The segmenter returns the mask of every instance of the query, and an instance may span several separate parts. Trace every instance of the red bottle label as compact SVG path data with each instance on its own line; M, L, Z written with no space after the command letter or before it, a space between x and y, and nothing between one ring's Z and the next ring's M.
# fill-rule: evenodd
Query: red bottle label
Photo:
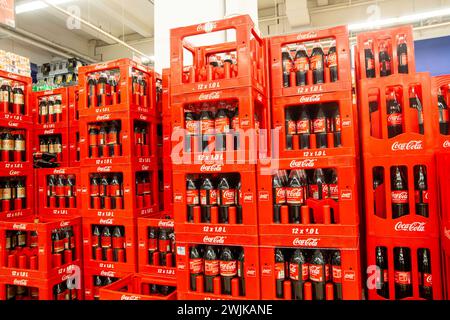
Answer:
M400 66L404 66L408 65L407 53L406 55L406 53L402 53L399 58L399 62Z
M342 130L342 126L341 117L336 117L334 120L335 128L335 132L341 132Z
M287 134L290 135L295 135L297 133L297 129L295 121L291 120L290 119L287 123Z
M101 247L104 248L111 248L112 244L112 240L111 237L102 236L101 239Z
M420 281L420 285L427 287L432 287L432 275L428 273L420 273L420 278L419 276Z
M201 128L201 132L202 134L206 134L211 133L214 129L214 120L201 120L200 123Z
M329 191L329 194L331 199L338 200L339 198L339 189L337 184L330 184L326 186ZM324 185L323 187L325 187Z
M301 57L296 59L295 60L295 67L297 71L302 72L307 72L309 69L309 59L306 57Z
M328 67L336 67L337 65L337 53L335 52L328 54L327 59Z
M415 193L415 203L421 203L420 195L422 194L422 203L427 204L429 203L429 194L428 190L416 190Z
M97 185L91 185L90 190L91 190L90 195L91 193L91 197L98 197L100 195L99 186Z
M186 199L187 205L192 205L194 206L199 204L199 191L197 190L186 190Z
M65 192L63 191L65 191L65 187L63 185L61 186L62 185L57 185L55 189L56 193L56 196L60 197L64 197Z
M316 282L323 282L324 280L324 267L325 266L321 265L310 264L309 267L310 280Z
M310 132L310 121L306 119L304 120L298 120L296 124L296 129L298 134L309 134Z
M204 263L203 259L199 258L195 258L197 259L190 259L189 266L190 274L198 274L203 273L203 269Z
M342 283L342 270L340 266L334 266L333 264L332 269L332 278L334 283Z
M296 281L300 280L300 276L303 281L304 281L308 280L309 276L309 266L306 264L302 264L301 266L302 270L301 271L301 276L300 274L299 265L296 263L290 263L289 266L290 279Z
M319 193L319 186L317 185L310 185L309 187L310 193L310 197L317 200L320 198ZM322 199L327 198L328 198L328 185L324 184L322 186Z
M287 187L286 190L286 200L288 204L303 204L304 202L304 189L301 187Z
M314 133L326 133L326 119L324 118L313 119L313 129Z
M66 299L66 292L62 292L62 293L57 294L56 299L58 301L63 301L68 300L70 299Z
M162 252L171 252L171 240L159 239L159 250Z
M284 59L283 62L283 68L285 72L290 72L293 68L293 63L291 59Z
M215 189L212 190L200 190L200 199L201 205L216 205L217 203L217 190L213 190ZM208 191L209 191L209 198L208 195ZM208 202L209 199L209 204Z
M279 263L275 263L274 270L275 268L275 279L278 280L284 280L285 278L285 264L280 262Z
M89 145L92 146L97 146L98 144L98 135L96 134L90 134L89 137Z
M237 275L237 262L235 261L220 261L220 275L224 277L233 277Z
M402 125L403 121L403 115L400 113L394 113L388 115L387 120L388 126L397 126Z
M312 56L310 60L310 64L311 70L315 71L316 70L322 70L324 66L323 65L323 56L321 55L315 55L317 56Z
M275 204L285 204L286 202L286 189L282 187L280 187L274 189L275 199Z
M236 130L237 129L238 129L240 125L240 121L239 117L236 117L236 116L232 118L232 128Z
M122 237L113 237L112 242L112 247L115 249L123 249L125 247L124 244L124 238Z
M62 240L55 240L53 244L53 249L54 253L60 253L64 251L64 241Z
M230 123L229 118L219 118L215 119L215 129L216 133L228 133L230 128Z
M410 285L411 283L411 272L409 272L395 271L395 280L394 278L395 283L403 285Z
M226 190L221 190L220 193L220 204L225 206L234 205L235 203L236 195L236 191L233 189L230 189Z
M121 190L121 189L120 185L111 185L109 186L110 190L110 196L120 197L122 195Z
M373 70L375 67L375 60L373 58L369 58L368 60L367 58L367 70Z
M150 251L154 251L158 250L158 240L153 238L149 238L151 239L148 239L148 250Z
M205 275L208 276L217 276L219 273L219 261L217 260L205 260Z
M118 136L117 132L112 132L110 131L107 136L107 144L113 145L118 144Z
M186 120L185 122L185 126L188 133L188 134L193 135L198 134L199 124L199 122L194 120Z
M399 190L395 191L392 191L391 194L391 200L393 204L407 204L409 200L408 193L407 191Z
M441 116L441 121L444 123L448 123L449 121L449 110L447 109L442 109L440 110Z

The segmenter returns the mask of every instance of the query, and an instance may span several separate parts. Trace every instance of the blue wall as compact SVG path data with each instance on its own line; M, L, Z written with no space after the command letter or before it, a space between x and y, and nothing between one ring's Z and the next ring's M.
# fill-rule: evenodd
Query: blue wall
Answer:
M416 67L417 72L430 72L432 76L442 75L446 74L450 74L450 36L445 37L437 38L425 40L415 41L415 45Z

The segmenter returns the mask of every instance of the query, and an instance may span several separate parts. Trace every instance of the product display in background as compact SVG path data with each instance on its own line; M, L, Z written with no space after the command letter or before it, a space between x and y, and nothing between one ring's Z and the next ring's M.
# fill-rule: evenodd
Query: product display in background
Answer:
M2 50L0 50L0 70L7 72L18 74L22 76L30 77L31 73L31 67L29 58L24 57L13 53Z

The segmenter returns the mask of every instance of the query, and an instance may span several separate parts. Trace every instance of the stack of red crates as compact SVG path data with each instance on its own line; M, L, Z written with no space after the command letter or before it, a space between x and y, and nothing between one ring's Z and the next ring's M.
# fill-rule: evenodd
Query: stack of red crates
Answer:
M85 283L86 299L99 299L99 289L127 275L138 271L138 250L137 218L159 211L157 147L157 112L156 108L155 75L153 71L128 59L122 59L80 68L79 73L80 84L78 93L79 137L82 206Z
M414 52L412 26L359 34L357 38L357 49L356 53L360 117L364 180L367 245L368 298L373 300L394 299L442 299L439 233L439 217L437 177L434 155L437 142L436 121L437 108L431 99L431 80L428 74L415 73Z
M171 60L169 98L170 118L165 118L165 125L172 136L173 206L177 242L177 290L179 299L260 299L260 294L256 170L258 131L269 127L267 59L266 45L257 32L249 16L238 17L175 29L171 30ZM223 32L235 30L236 41L206 46L195 46L189 43L190 39L212 32Z
M271 159L267 161L261 160L258 173L261 288L262 299L308 300L357 300L362 298L359 237L359 206L356 117L352 101L348 31L346 26L269 38L272 75L272 142Z

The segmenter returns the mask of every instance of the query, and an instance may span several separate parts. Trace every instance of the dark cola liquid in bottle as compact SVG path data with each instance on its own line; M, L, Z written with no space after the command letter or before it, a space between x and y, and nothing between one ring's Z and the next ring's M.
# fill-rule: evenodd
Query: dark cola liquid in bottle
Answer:
M391 194L392 210L392 214L393 220L409 214L409 201L408 186L404 177L404 173L400 167L396 166L391 168Z
M411 262L410 249L408 248L398 247L394 249L394 260L395 276L394 280L395 284L395 296L397 300L406 298L412 296L413 292L412 288L411 269Z
M188 222L193 222L194 220L194 216L193 212L195 207L199 205L199 191L197 187L196 183L194 179L188 177L187 179L186 188L186 192L187 214L187 218Z
M281 223L281 215L280 211L282 206L286 204L286 188L285 188L280 176L277 174L273 176L273 183L272 181L273 187L273 219L274 223Z
M186 131L185 140L185 145L184 147L186 152L191 152L192 150L192 140L194 136L198 135L198 123L196 116L193 112L189 112L185 113L185 127Z
M417 113L419 132L420 134L424 134L424 112L422 104L415 90L415 87L412 87L410 91L410 95L409 100L410 104L410 108L415 109Z
M398 72L402 74L407 74L408 72L408 50L406 40L406 35L402 35L398 37L397 51L398 61Z
M200 126L202 137L202 150L207 150L209 141L209 137L213 134L214 130L214 122L212 114L210 111L202 111L200 115Z
M293 170L290 175L287 187L286 188L286 201L289 207L289 217L290 223L300 224L301 220L300 211L301 206L303 205L305 200L305 196L304 191L305 191L306 183L304 176L300 171Z
M439 87L438 96L438 102L439 118L439 122L440 134L444 135L448 135L449 133L449 109L447 105L446 101L442 93L442 89L440 88Z
M286 149L288 150L292 150L293 148L293 136L297 134L296 122L293 117L292 114L291 110L287 109L286 112L285 118L286 130Z
M204 262L205 272L204 270L205 278L205 292L209 293L213 293L214 289L214 278L218 276L220 271L219 268L219 262L218 258L217 253L213 246L207 246L204 258Z
M281 299L284 298L284 286L283 284L285 280L285 259L283 253L280 249L276 249L275 254L275 263L274 270L275 268L276 289L276 297Z
M283 78L283 87L287 88L291 86L290 81L290 74L293 67L293 63L292 58L287 48L283 48L282 51L282 58Z
M342 125L340 112L338 107L332 114L330 121L331 128L331 132L333 132L334 147L336 148L342 146Z
M319 106L317 113L313 121L313 129L314 133L316 136L316 145L318 149L327 148L328 148L327 135L327 120L322 106Z
M302 108L299 118L296 123L296 131L299 136L300 145L300 149L310 149L311 124L311 120L306 108Z
M218 151L225 151L226 149L226 134L229 132L230 128L230 120L228 116L227 111L225 108L227 106L221 106L216 115L215 120L216 145L217 152Z
M387 251L386 247L376 247L376 266L380 269L376 279L377 290L377 294L384 298L389 299L389 283L388 268Z
M343 280L342 276L341 259L341 255L340 251L334 251L331 257L331 276L334 287L334 299L337 300L341 300L343 299L342 292L342 280Z
M425 217L429 217L429 198L428 191L427 178L426 167L422 165L415 167L415 204L416 214Z
M365 62L366 76L368 78L375 78L376 74L375 69L375 60L372 47L372 41L368 41L364 43L364 46Z
M95 107L97 106L92 102L96 99L96 93L97 81L94 75L90 75L88 78L88 84L87 82L88 88L88 108Z
M222 251L220 258L220 267L221 285L223 294L231 295L231 282L233 278L237 276L237 262L233 255L231 248L225 247Z
M304 254L302 250L296 249L293 254L290 261L289 266L289 276L292 282L292 294L293 300L304 300L303 292L304 282L309 280L309 267Z
M391 75L391 58L389 53L388 50L386 41L382 41L380 45L379 50L379 56L380 72L380 76L383 77Z
M309 68L309 57L307 53L307 51L304 45L300 45L297 50L295 56L295 61L294 59L296 74L296 86L302 86L307 85L307 75Z
M209 178L205 178L200 188L200 198L202 217L202 222L211 223L211 207L217 205L217 191L214 186L212 182Z
M229 224L229 207L236 205L235 201L235 197L236 191L230 185L227 178L223 177L220 181L218 186L218 190L219 196L218 194L219 206L219 223Z
M337 57L336 44L334 40L333 40L330 47L328 51L327 60L327 65L329 69L330 73L330 82L334 82L338 81L338 64Z
M326 273L326 263L325 258L323 254L320 250L315 250L313 255L310 261L309 268L309 275L312 282L313 300L325 300Z
M196 278L204 272L204 261L200 248L196 246L192 246L190 249L190 254L189 258L190 258L189 264L190 280L190 289L193 291L197 291Z
M388 133L388 137L391 138L395 137L403 133L403 119L402 108L400 104L397 100L396 92L393 89L389 95L387 103L387 117Z
M243 215L242 204L243 198L242 185L241 181L239 181L236 187L235 197L236 209L237 216L236 221L237 219L237 224L243 224Z
M319 43L316 43L312 51L310 59L310 66L313 73L313 83L316 84L320 84L324 83L324 61L325 63L324 53L322 47Z
M418 251L418 259L419 267L418 265L419 273L419 294L421 298L429 300L433 300L432 279L430 253L428 249L420 248Z
M244 296L246 295L245 274L245 254L243 249L241 249L241 252L238 258L237 264L238 262L237 273L240 283L239 286L240 296Z
M313 178L309 186L310 198L312 198L316 200L321 200L327 197L327 192L323 192L328 190L326 189L328 189L324 174L323 169L319 168L317 169L316 169L314 173Z

